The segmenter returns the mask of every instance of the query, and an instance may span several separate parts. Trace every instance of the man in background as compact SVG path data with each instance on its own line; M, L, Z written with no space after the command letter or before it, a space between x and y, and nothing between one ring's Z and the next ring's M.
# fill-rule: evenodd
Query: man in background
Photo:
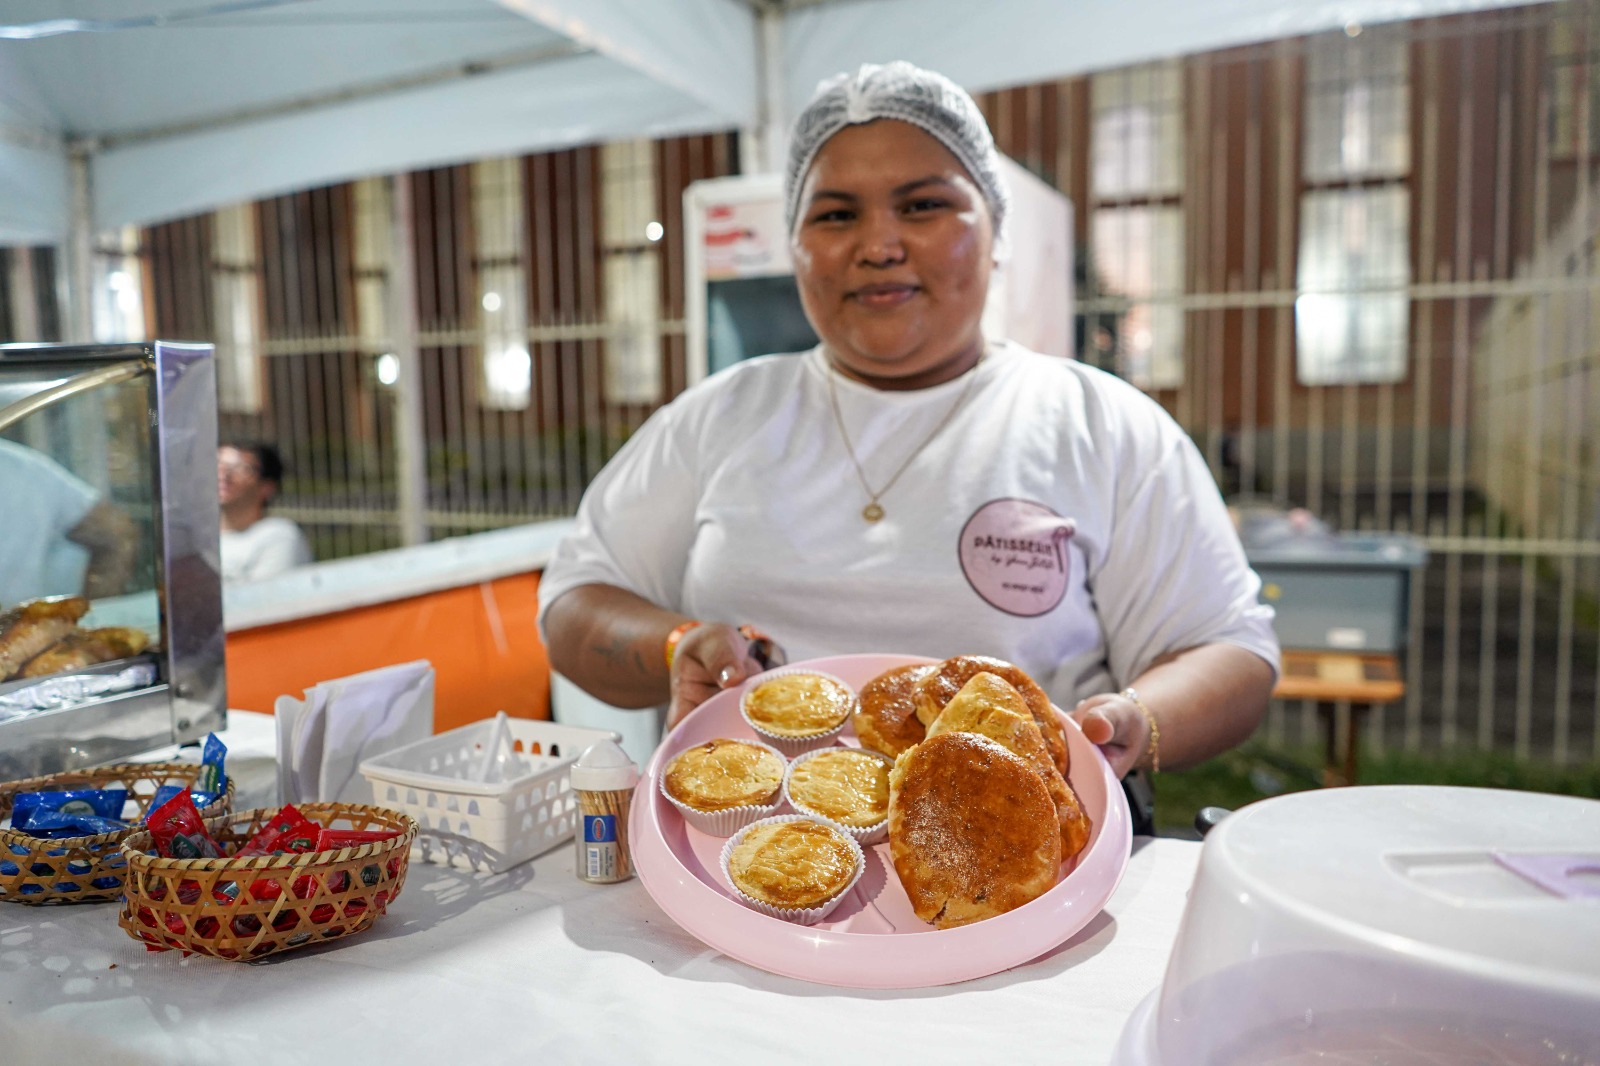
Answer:
M48 596L81 595L93 599L125 592L132 574L138 540L133 521L125 511L103 498L98 491L44 453L8 440L0 439L0 500L7 504L4 531L0 533L0 606L13 606L22 601Z
M252 581L270 577L313 561L309 545L300 528L290 520L265 513L279 489L283 472L282 458L272 445L253 441L229 441L218 448L218 489L221 514L221 569L224 582Z

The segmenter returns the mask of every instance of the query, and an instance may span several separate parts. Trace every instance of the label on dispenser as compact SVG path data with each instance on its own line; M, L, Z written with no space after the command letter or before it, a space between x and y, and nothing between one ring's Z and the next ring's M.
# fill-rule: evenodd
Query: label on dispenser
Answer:
M608 880L616 878L618 871L618 847L615 815L583 815L583 834L586 871L585 876L592 880Z

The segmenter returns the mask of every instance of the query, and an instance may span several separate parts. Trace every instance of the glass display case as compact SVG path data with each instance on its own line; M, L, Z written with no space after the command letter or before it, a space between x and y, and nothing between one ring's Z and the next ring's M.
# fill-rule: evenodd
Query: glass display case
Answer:
M158 342L126 345L0 345L0 781L100 764L200 737L225 725L224 636L220 572L215 375L212 346Z

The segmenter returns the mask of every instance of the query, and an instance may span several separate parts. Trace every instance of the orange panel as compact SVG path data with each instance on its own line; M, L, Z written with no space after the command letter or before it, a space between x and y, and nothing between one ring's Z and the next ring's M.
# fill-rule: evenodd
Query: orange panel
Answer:
M500 709L515 717L549 719L550 667L535 624L539 575L530 573L393 602L227 634L228 707L270 713L278 695L302 696L305 689L319 682L388 665L419 659L428 659L436 669L435 732L494 716Z

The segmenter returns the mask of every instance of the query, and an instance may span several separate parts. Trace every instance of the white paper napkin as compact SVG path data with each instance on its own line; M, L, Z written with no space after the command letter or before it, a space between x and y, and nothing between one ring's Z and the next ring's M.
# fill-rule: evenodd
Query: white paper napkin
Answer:
M433 735L435 669L425 659L319 683L306 690L304 701L281 695L276 702L278 779L281 803L324 802L373 803L371 785L357 772L361 761Z

